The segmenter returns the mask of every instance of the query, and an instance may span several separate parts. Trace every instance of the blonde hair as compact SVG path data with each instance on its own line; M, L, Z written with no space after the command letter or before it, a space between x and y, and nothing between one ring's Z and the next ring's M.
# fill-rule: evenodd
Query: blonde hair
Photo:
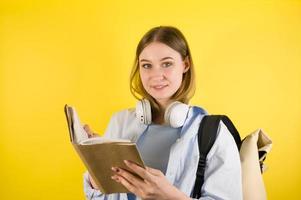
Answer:
M143 50L148 45L153 42L159 42L164 44L168 46L178 52L181 56L183 60L188 59L190 66L187 72L184 72L181 86L177 91L171 98L173 100L188 104L190 99L192 98L195 92L195 74L194 67L189 47L187 42L184 36L177 28L170 26L159 26L153 28L146 33L142 38L138 44L136 51L136 55L133 67L132 68L130 76L130 90L134 97L139 100L145 98L149 100L151 104L152 108L152 112L158 112L160 109L159 105L155 99L150 95L147 92L143 87L139 71L139 56Z

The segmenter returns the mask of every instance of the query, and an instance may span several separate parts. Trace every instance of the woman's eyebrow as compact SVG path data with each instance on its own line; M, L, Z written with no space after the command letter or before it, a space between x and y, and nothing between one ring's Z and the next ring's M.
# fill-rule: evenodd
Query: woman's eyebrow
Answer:
M165 57L160 60L161 61L168 59L174 59L171 57ZM144 62L142 61L148 62L152 62L146 59L141 59L140 62Z
M171 57L165 57L160 60L160 61L168 59L174 59Z

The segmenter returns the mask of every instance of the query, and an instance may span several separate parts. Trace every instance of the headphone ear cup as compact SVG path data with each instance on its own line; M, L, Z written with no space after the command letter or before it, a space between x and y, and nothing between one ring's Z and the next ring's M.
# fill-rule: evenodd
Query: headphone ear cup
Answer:
M143 105L144 111L145 121L144 123L148 125L149 124L151 124L152 120L151 110L151 106L149 100L145 99L143 99Z
M169 105L168 106L165 111L164 116L164 120L166 125L171 126L170 124L170 120L171 108L176 102L174 102Z
M136 105L136 117L140 123L145 123L145 119L144 112L143 103L142 101L138 101Z
M137 102L136 109L136 118L142 123L146 124L150 124L152 120L151 115L151 109L150 102L146 99L142 99L142 100Z
M176 101L175 101L168 106L165 112L164 117L165 123L174 128L178 128L184 125L189 109L189 105Z

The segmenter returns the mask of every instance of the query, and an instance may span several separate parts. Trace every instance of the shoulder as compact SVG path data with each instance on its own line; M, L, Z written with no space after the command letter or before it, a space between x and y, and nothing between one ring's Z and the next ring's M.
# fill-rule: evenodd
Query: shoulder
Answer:
M220 121L217 133L217 137L212 147L207 156L206 167L204 177L204 184L202 188L202 191L206 197L206 195L210 196L213 195L222 199L242 199L242 189L241 168L239 152L233 137L224 123Z
M135 110L131 108L127 109L121 110L120 111L113 113L110 119L110 121L105 134L107 137L116 138L128 138L131 133L138 125L135 115Z
M227 157L226 155L230 156L236 154L234 155L239 155L237 147L234 139L232 135L225 124L221 121L220 120L219 126L217 131L217 135L216 140L208 154L207 158L209 159L215 156L221 157L223 159L227 159Z
M111 118L111 121L115 121L120 123L125 121L126 119L126 121L135 119L135 109L133 108L126 108L128 109L124 109L114 113L113 114Z
M130 124L134 123L137 121L135 115L135 110L131 108L127 108L129 109L124 109L113 113L110 119L109 124L109 128L116 131L119 131L125 127L126 127Z

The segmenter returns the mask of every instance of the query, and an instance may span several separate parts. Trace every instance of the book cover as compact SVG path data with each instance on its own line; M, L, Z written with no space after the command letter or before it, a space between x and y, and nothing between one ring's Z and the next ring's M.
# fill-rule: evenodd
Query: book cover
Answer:
M101 192L105 194L118 193L125 193L129 192L122 184L118 183L111 179L111 176L115 174L111 169L111 167L119 167L129 171L136 174L126 166L123 161L126 160L130 160L134 162L143 167L144 165L135 143L131 142L130 140L120 139L112 139L101 137L97 137L89 138L81 123L78 115L74 107L66 105L64 109L67 121L70 139L71 143L93 179L99 188Z

